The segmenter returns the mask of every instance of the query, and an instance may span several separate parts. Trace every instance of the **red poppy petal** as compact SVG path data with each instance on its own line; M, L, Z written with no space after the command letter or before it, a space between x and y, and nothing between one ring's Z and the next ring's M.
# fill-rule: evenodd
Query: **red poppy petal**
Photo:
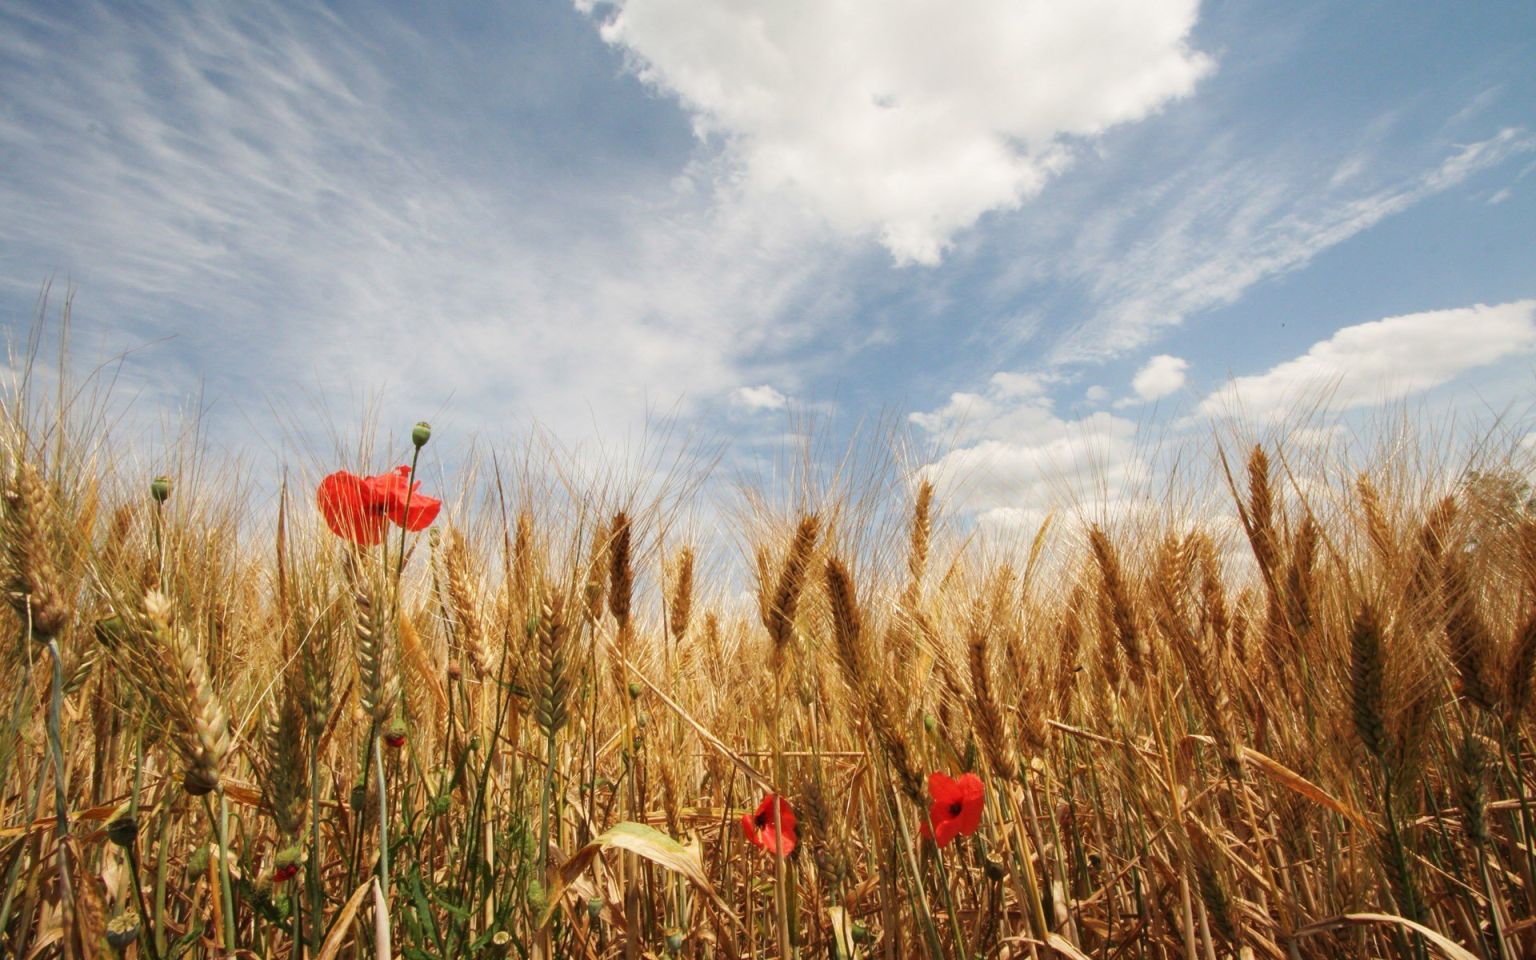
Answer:
M935 771L930 774L928 779L929 791L935 806L948 806L963 799L962 792L957 782L941 772Z
M317 491L317 504L328 526L335 534L365 545L376 545L381 541L385 525L384 518L372 508L373 496L367 480L345 471L338 471L323 479Z
M974 833L978 828L985 808L984 787L979 777L973 773L967 773L961 777L960 786L965 795L960 815L955 819L956 829L960 834L968 836Z
M935 820L933 830L935 843L938 847L943 848L953 841L959 832L959 818L946 818Z
M435 521L442 504L440 500L420 494L413 494L410 498L408 507L402 502L400 511L391 513L391 520L413 532L418 532L425 529Z
M410 483L411 469L403 464L390 473L370 478L390 521L413 532L423 530L434 522L441 508L441 500L419 493L420 482Z

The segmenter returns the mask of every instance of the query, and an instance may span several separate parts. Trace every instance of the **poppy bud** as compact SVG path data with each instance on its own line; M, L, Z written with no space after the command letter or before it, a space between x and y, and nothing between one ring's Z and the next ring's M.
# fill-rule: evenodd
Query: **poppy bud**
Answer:
M107 942L114 950L123 951L137 940L140 930L138 920L135 914L131 912L125 912L114 917L108 921L105 934Z
M630 682L628 685L628 694L631 700L636 700L640 697L642 690L641 686L636 682Z
M119 848L126 849L132 846L136 839L138 831L138 824L136 819L131 813L131 804L125 803L116 809L106 824L106 833L109 840Z
M861 921L855 921L852 930L852 937L855 942L862 944L871 942L873 938L867 924Z
M429 441L431 434L431 427L429 423L422 421L416 424L412 431L411 435L413 444L416 449L422 448Z
M296 876L299 871L302 860L302 849L295 844L279 852L274 859L273 880L274 884L286 882Z
M97 641L109 649L114 649L127 634L127 626L121 618L113 616L97 620L94 625L94 633Z
M392 748L398 749L404 745L407 739L408 727L403 719L396 718L388 724L383 732L383 738L385 743Z
M207 846L197 848L188 857L185 864L185 873L189 881L195 881L207 871L210 858Z
M172 480L167 475L159 475L154 478L150 485L150 492L153 499L158 503L164 503L169 498L172 487Z
M930 734L935 733L937 726L937 722L932 714L925 713L923 716L923 724L926 732Z
M366 784L357 784L352 789L350 793L349 802L351 810L355 813L361 812L365 806L367 801L367 788Z
M586 906L589 921L596 922L600 915L605 902L601 897L595 896L588 899Z
M666 937L666 946L669 953L675 955L681 951L684 942L684 938L682 932L677 930L669 931Z
M542 913L547 905L547 892L542 884L536 879L531 879L528 883L526 890L527 901L532 911L535 915Z

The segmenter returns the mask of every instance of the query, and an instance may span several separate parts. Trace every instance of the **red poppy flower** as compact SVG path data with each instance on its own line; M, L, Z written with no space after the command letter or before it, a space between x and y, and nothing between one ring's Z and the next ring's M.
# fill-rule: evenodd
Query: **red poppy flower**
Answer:
M743 815L741 821L744 833L748 841L771 853L787 856L794 850L798 843L795 830L796 818L787 802L771 793L765 796L755 813ZM774 809L777 802L779 824L776 830Z
M334 533L364 545L377 545L383 538L388 521L415 532L424 529L434 521L441 507L441 501L417 492L421 483L409 483L411 467L401 465L392 472L376 476L361 477L346 471L335 472L322 480L317 493L317 502L327 524Z
M283 883L291 879L296 876L300 869L299 864L297 862L275 867L273 873L273 883Z
M930 824L925 822L921 828L922 836L933 838L939 847L947 846L957 835L971 835L978 829L984 806L984 785L975 773L965 773L957 781L940 772L932 772L929 778L929 790L933 799L929 813Z

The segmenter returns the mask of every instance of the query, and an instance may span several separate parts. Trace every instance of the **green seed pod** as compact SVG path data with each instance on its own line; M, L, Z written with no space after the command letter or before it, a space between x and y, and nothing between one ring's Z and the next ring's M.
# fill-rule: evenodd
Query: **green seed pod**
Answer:
M155 476L150 485L150 492L153 499L158 503L163 503L167 501L172 489L172 481L167 475Z
M109 945L115 950L120 952L124 951L137 940L140 929L137 917L131 912L126 912L113 917L108 923L106 929L106 938Z
M412 431L411 435L413 444L416 449L419 449L426 445L431 436L431 427L429 423L422 421L416 424Z
M589 921L595 923L599 918L604 905L604 901L602 897L595 896L588 899L586 905Z
M366 784L356 784L350 792L349 803L351 810L355 813L361 812L365 807L367 800L367 788Z
M666 938L666 946L669 953L675 955L681 951L684 941L684 937L682 932L678 930L674 930L667 933Z
M636 700L640 697L642 690L641 685L637 682L630 682L628 685L628 694L631 700Z
M984 861L984 870L987 877L994 881L1000 881L1005 875L1005 867L1001 858L995 855L988 855Z

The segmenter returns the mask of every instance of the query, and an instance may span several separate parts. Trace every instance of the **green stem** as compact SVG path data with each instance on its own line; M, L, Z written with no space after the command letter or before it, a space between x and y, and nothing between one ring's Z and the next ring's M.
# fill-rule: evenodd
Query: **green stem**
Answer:
M169 865L168 852L168 843L171 814L171 804L165 803L161 813L158 833L156 854L157 858L154 898L154 940L157 951L163 954L167 948L165 925L166 911L166 896Z
M382 892L387 902L390 890L389 838L388 833L388 817L385 770L383 761L380 734L376 731L373 736L373 752L377 782L378 797L379 833L379 874Z
M393 604L397 618L399 612L400 590L400 584L405 556L405 544L407 529L406 524L402 522L394 581ZM407 477L407 484L403 519L408 520L414 484L414 478L421 448L417 446L414 450L411 463L410 472Z
M318 952L320 935L323 930L323 894L320 875L320 786L318 778L318 745L312 736L309 755L310 817L310 847L305 865L305 884L309 905L310 919L308 931L308 946L311 956Z
M71 878L68 863L67 843L69 828L66 794L66 775L62 746L61 723L64 680L61 655L55 640L51 638L46 642L53 661L52 685L48 721L48 739L54 767L54 786L56 819L56 836L58 840L58 863L61 898L67 903L72 902Z
M210 818L215 824L218 849L218 870L223 906L223 918L225 947L228 952L233 953L237 951L233 896L228 863L228 802L222 784L218 787L219 809L216 816L208 797L204 797L204 804Z
M137 839L127 847L127 852L136 905L140 918L141 929L148 932L151 928L151 921L139 879L141 867L137 849ZM151 960L159 960L160 954L154 939L151 937L146 940L146 946Z

